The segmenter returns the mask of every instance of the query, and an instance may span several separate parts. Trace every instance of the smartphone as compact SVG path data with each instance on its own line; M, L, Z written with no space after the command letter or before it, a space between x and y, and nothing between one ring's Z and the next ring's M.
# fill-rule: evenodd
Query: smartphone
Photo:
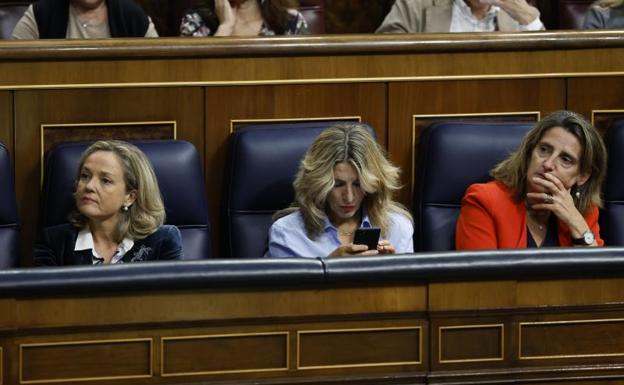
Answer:
M368 246L368 250L376 250L377 248L380 236L380 228L358 228L355 233L354 236L353 244L363 244Z

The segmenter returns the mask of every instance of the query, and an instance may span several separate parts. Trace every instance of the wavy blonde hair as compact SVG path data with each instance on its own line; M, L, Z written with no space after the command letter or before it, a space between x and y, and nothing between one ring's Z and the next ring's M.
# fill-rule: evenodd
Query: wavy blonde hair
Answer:
M150 162L142 151L132 144L122 141L114 140L96 141L83 152L80 160L76 178L77 185L81 171L87 158L94 153L100 151L108 151L116 155L121 165L127 192L135 191L136 200L126 211L120 210L121 216L115 232L115 241L120 242L126 237L135 240L144 238L156 231L165 221L165 210L157 180ZM79 228L85 228L88 224L88 218L81 213L74 207L69 216L70 223Z
M496 166L490 173L493 178L500 181L514 191L514 197L518 203L525 199L527 191L527 170L534 149L547 131L554 127L561 127L577 138L582 148L580 157L579 172L583 175L590 175L589 179L582 185L574 188L573 195L575 205L579 211L584 214L593 206L602 207L601 189L606 173L607 160L606 149L601 137L591 123L577 113L561 110L548 115L534 126L523 139L518 149L507 158ZM580 194L580 198L575 197L577 190Z
M334 167L337 163L348 162L357 170L361 187L365 193L363 204L366 208L371 222L382 230L382 234L387 235L390 223L389 212L398 212L411 220L411 214L398 203L393 201L394 193L400 189L399 178L399 168L391 164L384 151L364 126L354 124L340 124L325 130L317 137L306 153L300 165L294 181L295 198L290 207L275 214L274 220L298 210L301 212L308 237L314 239L322 232L327 215L327 197L334 185Z

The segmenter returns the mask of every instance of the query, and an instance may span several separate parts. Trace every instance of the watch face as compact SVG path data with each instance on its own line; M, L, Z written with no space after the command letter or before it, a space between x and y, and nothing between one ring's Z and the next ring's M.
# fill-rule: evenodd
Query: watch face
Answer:
M585 242L585 244L589 245L593 244L593 243L595 240L594 234L590 231L589 231L585 233L584 233L583 237Z

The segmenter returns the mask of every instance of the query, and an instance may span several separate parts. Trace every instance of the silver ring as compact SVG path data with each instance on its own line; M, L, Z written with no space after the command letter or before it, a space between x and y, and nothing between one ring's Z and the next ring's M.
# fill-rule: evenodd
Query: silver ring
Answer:
M547 193L545 194L544 203L549 204L550 204L554 203L554 199L552 194Z

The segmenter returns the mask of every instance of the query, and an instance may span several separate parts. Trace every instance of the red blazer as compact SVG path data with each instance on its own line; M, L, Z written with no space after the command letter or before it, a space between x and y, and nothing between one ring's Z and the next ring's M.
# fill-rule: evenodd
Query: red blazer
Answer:
M527 240L526 208L524 202L516 203L513 199L513 195L510 189L500 182L496 181L487 183L470 185L462 200L460 215L456 227L456 250L515 248L527 248ZM603 246L604 242L599 236L598 211L597 207L592 207L584 218L594 234L598 245ZM560 246L572 246L569 228L559 221L558 234Z

